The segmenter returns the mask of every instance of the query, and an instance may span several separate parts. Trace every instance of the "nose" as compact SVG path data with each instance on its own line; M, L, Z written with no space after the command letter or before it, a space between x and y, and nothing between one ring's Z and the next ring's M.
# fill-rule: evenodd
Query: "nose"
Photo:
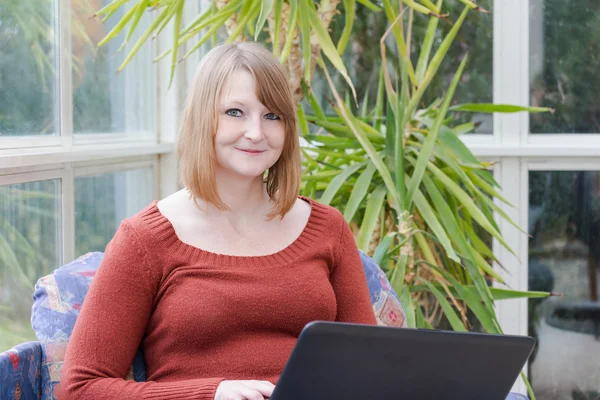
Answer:
M264 137L262 127L262 119L259 117L255 117L251 118L248 118L244 135L244 137L252 141L261 141Z

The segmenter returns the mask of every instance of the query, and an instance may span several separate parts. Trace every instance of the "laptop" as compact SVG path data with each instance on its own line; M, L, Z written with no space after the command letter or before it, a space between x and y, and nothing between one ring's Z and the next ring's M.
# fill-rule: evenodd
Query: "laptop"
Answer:
M505 400L534 347L534 341L531 337L409 329L331 322L312 322L303 329L272 395L271 400L395 400Z

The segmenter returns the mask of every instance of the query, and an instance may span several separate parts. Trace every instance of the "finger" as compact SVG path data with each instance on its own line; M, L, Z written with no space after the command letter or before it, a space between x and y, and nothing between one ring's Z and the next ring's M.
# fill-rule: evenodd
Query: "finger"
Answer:
M262 381L252 380L254 381L249 381L245 382L246 386L251 389L255 390L259 392L264 396L267 397L271 397L275 387L275 385L268 381Z
M243 399L250 400L264 400L264 396L259 392L255 390L248 388L244 388L239 391L239 392L242 396Z

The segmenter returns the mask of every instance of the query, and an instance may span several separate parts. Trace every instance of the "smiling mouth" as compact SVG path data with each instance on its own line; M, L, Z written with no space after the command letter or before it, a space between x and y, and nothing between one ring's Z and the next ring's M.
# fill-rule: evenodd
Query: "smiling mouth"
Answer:
M237 148L237 150L241 151L248 154L260 154L264 152L264 150L255 150L241 149Z

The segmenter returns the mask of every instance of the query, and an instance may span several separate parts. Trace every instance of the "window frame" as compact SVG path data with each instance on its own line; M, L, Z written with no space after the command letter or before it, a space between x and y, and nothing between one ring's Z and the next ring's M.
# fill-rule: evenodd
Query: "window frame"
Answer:
M181 80L178 76L184 76L186 62L182 63L176 72L171 89L168 85L170 76L170 65L165 61L151 64L152 92L148 112L151 134L146 136L133 135L122 132L73 134L73 111L71 37L71 9L69 0L59 0L54 4L56 39L54 51L57 55L55 60L56 76L54 87L56 135L31 135L0 137L0 185L7 185L53 179L60 180L60 232L57 232L60 245L58 257L61 263L76 258L75 249L75 199L74 186L76 177L94 174L124 171L142 167L151 167L153 179L153 198L160 198L172 193L178 189L176 177L177 168L174 153L180 104ZM149 43L152 59L164 49L170 48L172 41L168 33ZM194 12L186 2L186 8Z
M528 113L496 114L494 116L494 135L463 135L462 140L478 158L496 162L494 166L494 176L501 186L504 195L515 207L496 202L520 227L527 230L529 215L529 172L562 170L575 171L600 171L600 134L567 134L561 133L531 134ZM530 5L534 0L494 0L494 103L530 106L530 58ZM505 270L496 263L495 267L510 288L517 290L528 290L528 236L503 219L497 218L504 239L514 251L514 256L494 239L493 250ZM497 301L496 310L500 323L506 334L528 335L528 303L526 299ZM525 395L528 390L520 377L512 389Z
M50 179L61 179L62 198L62 260L74 259L74 180L77 175L91 171L110 171L123 170L132 165L153 165L156 198L160 198L178 190L175 142L179 113L196 65L200 58L200 52L196 52L177 67L172 85L169 89L170 65L164 60L152 67L156 86L152 110L154 135L146 140L121 134L73 135L72 119L71 34L69 0L58 0L57 5L57 21L59 40L58 75L59 135L0 138L0 185ZM520 227L528 227L529 187L529 171L570 170L600 171L600 134L530 134L529 117L527 113L497 114L493 116L493 134L474 134L461 136L464 142L477 157L494 163L494 176L502 187L504 195L515 207L511 207L503 203L497 203ZM534 0L495 0L493 22L493 103L524 105L530 105L530 87L529 66L530 37L529 8ZM496 267L509 286L517 290L528 290L528 237L504 220L498 219L501 231L516 255L503 248L494 239L493 248L498 260L507 270ZM527 300L506 300L497 303L497 313L505 333L525 335L528 329ZM170 35L163 33L152 45L153 55L171 47ZM197 15L205 0L185 2L185 18ZM519 379L512 390L526 394L524 383ZM188 46L187 42L182 49L184 53Z

